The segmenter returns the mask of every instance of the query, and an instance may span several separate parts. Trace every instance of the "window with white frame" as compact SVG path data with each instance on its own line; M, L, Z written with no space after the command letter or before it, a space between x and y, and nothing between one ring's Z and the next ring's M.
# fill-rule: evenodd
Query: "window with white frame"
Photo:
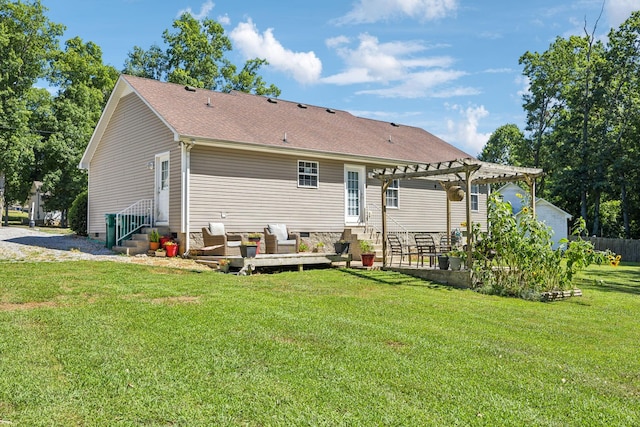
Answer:
M478 184L472 184L471 187L471 195L470 193L471 198L470 203L471 201L471 210L476 212L479 211L479 192L480 192Z
M318 188L319 167L318 162L312 161L298 161L298 186L308 188Z
M390 182L389 186L386 191L386 204L388 208L399 208L399 179L395 179Z

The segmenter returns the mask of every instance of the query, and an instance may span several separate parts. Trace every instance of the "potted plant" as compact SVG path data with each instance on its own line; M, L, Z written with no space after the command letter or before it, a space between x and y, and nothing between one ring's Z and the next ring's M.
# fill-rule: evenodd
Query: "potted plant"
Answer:
M360 248L362 265L365 267L372 267L375 259L375 249L373 245L370 241L366 240L360 240L359 242Z
M310 249L309 248L307 244L303 242L302 241L299 245L298 250L299 253L306 252Z
M155 251L154 255L157 257L166 257L166 253L165 249L161 248L159 248Z
M221 259L218 261L219 271L223 273L227 273L229 272L230 264L230 260L228 259Z
M165 243L170 241L174 238L173 237L169 235L165 235L159 238L160 246L162 248L164 247Z
M254 258L257 254L257 242L246 241L242 241L241 244L240 248L241 256L244 258Z
M462 265L463 256L463 252L460 250L456 250L454 249L448 253L449 265L450 269L456 271L460 270Z
M154 251L160 248L160 236L157 230L153 229L149 234L149 246L150 250L154 250Z
M314 252L315 252L319 253L324 252L324 248L325 244L323 242L319 242L315 244Z
M350 244L350 242L342 239L337 242L334 245L335 250L336 254L341 255L345 254L349 252Z
M176 242L172 241L169 241L164 244L164 248L166 252L167 257L175 257L177 254L178 250L178 246Z
M261 233L256 232L254 233L249 233L248 236L248 241L253 242L255 242L257 247L256 250L256 254L259 254L260 252L261 241L262 235Z
M449 258L447 254L441 254L439 255L438 256L438 263L439 269L444 270L448 270L449 266Z

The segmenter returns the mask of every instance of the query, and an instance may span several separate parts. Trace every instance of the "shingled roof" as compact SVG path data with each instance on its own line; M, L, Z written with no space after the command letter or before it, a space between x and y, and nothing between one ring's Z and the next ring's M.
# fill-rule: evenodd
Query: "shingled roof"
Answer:
M413 163L428 163L473 157L421 128L357 117L348 112L233 91L229 93L190 88L180 85L126 75L122 75L118 84L126 83L130 88L121 92L120 96L133 91L171 128L177 138L187 138L203 141L217 141L254 144L264 147L285 148L374 159L386 162Z

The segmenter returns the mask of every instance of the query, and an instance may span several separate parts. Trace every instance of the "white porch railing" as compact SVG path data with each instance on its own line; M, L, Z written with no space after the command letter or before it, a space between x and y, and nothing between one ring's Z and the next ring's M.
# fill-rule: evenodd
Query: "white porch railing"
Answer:
M370 204L367 206L366 219L366 229L370 234L370 238L375 232L378 236L382 236L382 210L380 206L375 204ZM409 231L400 223L391 216L390 217L389 212L387 209L387 233L397 234L407 244L409 244Z
M122 241L129 237L137 231L146 226L150 227L154 225L154 219L153 215L154 209L154 203L153 199L143 199L126 208L117 214L115 219L116 229L115 244L120 245Z

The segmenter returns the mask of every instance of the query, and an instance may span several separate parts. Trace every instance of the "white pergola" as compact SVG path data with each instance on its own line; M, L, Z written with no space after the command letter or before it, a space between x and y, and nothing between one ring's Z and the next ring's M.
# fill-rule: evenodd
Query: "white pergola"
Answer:
M543 169L509 166L485 162L469 158L463 158L449 161L425 164L409 164L375 169L372 171L373 177L381 181L383 252L383 265L386 266L387 254L387 223L386 200L387 189L393 180L430 179L439 181L444 189L446 196L451 187L458 185L465 189L467 237L467 259L471 259L472 251L471 188L471 184L485 184L524 181L528 184L531 195L531 209L535 216L535 191L536 179L544 174ZM449 197L446 197L447 203L447 236L451 235L451 209Z

